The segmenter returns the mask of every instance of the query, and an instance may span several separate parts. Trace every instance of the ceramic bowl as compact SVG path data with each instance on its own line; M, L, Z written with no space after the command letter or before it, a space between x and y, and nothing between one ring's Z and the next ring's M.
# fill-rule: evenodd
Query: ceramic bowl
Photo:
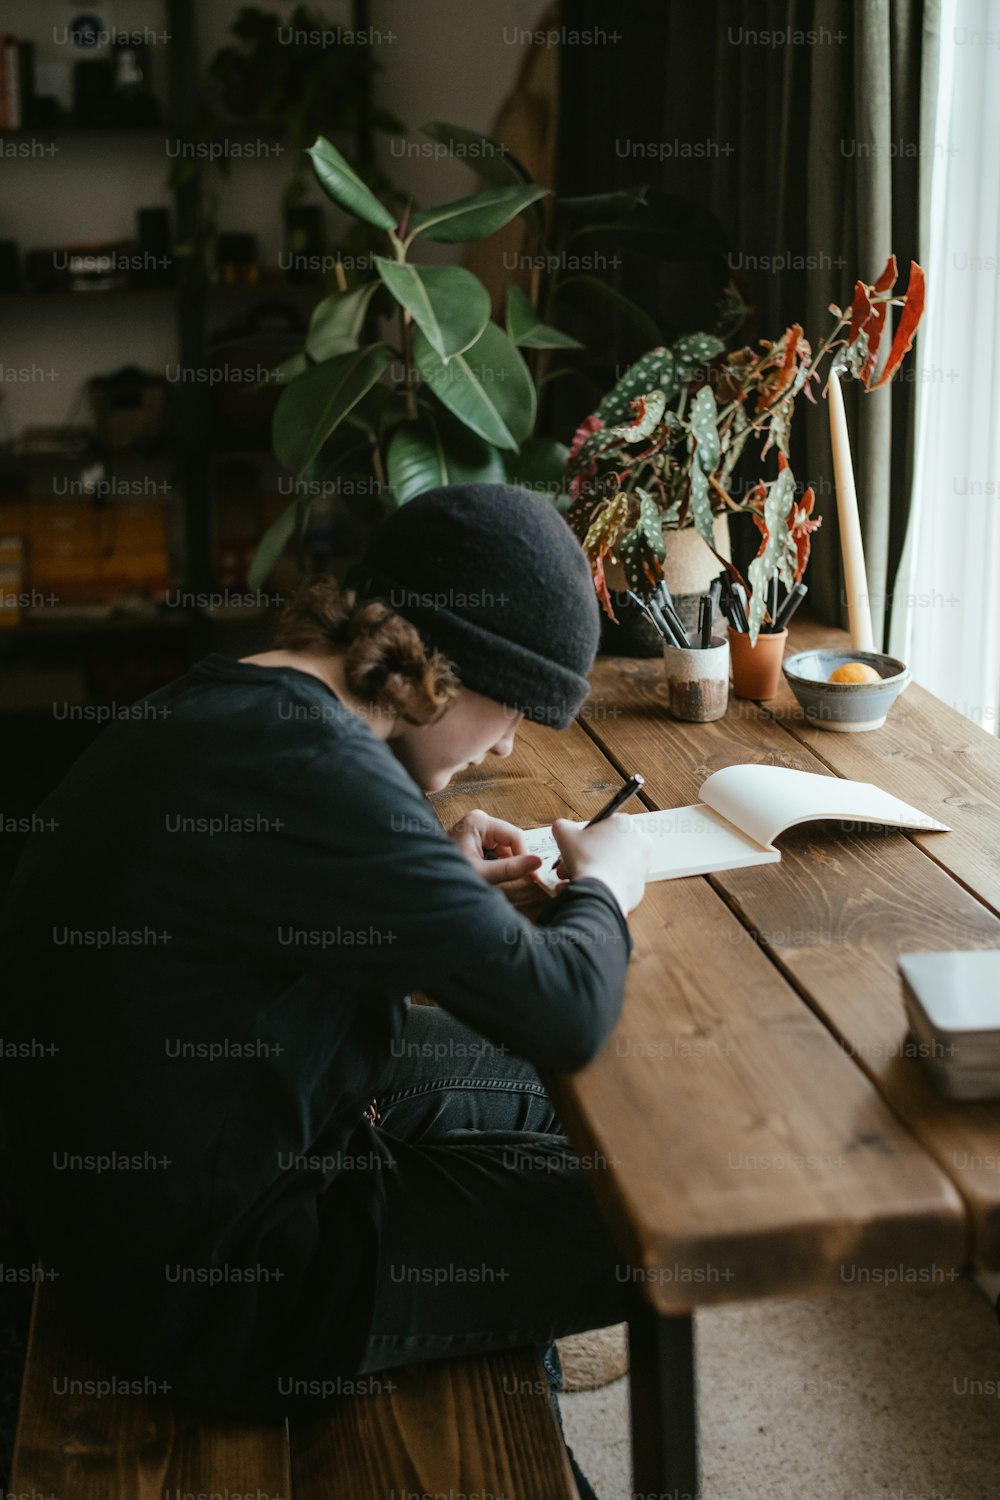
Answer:
M819 728L839 732L859 732L881 727L893 702L911 680L910 671L903 662L891 655L848 649L843 650L817 649L798 652L783 662L784 674L808 721ZM879 673L880 681L867 683L832 683L827 679L836 668L848 662L861 662L871 666Z

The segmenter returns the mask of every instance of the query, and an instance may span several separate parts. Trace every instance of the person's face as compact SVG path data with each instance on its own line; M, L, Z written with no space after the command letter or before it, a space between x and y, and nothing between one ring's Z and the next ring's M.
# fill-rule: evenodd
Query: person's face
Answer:
M441 791L453 776L471 764L479 764L487 755L508 757L512 750L517 727L523 716L520 712L462 687L457 697L439 720L429 725L416 726L403 724L389 739L389 745L410 775L425 792Z

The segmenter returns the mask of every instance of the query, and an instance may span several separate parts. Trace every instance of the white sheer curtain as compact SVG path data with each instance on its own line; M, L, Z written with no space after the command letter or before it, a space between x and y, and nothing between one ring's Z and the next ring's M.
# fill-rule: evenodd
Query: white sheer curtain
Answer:
M913 509L897 583L889 649L909 663L915 679L984 728L997 734L1000 714L1000 0L942 0L939 92L932 140L921 143L933 156L929 243L921 248L928 279L927 309L915 349L914 378L919 381Z

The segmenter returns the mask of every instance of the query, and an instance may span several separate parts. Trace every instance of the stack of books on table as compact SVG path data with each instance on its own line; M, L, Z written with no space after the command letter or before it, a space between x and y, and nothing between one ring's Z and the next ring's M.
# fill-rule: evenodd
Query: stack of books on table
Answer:
M980 951L962 951L901 954L898 961L903 983L904 1000L912 1034L928 1072L941 1093L955 1100L1000 1099L1000 949Z

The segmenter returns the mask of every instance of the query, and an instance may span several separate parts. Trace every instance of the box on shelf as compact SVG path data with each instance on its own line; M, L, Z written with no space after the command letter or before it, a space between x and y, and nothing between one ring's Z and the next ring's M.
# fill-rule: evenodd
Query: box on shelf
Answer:
M131 500L95 504L92 498L83 495L77 499L39 502L0 501L0 532L19 541L22 549L21 590L42 596L54 595L58 602L108 602L139 591L161 600L173 586L168 540L168 505L167 499Z
M22 601L25 590L24 559L24 541L20 533L0 534L0 628L14 627L22 622Z

